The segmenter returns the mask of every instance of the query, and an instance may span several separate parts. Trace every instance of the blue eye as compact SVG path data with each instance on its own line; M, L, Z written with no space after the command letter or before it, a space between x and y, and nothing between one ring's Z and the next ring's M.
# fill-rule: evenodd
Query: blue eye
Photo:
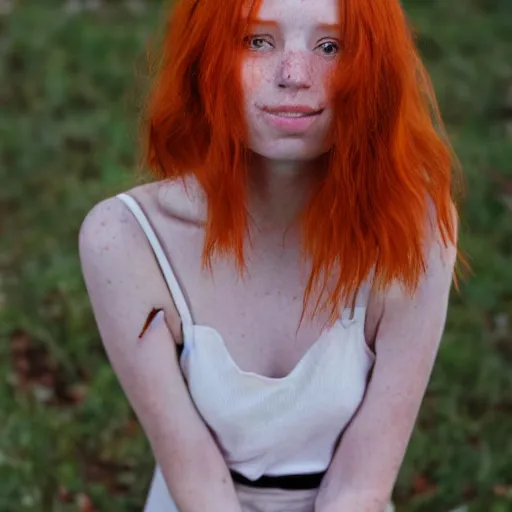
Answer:
M259 36L247 36L244 40L244 45L246 49L257 51L272 48L272 44L263 37Z
M318 47L322 49L324 55L328 57L333 57L339 53L340 49L340 45L337 43L332 41L328 41L323 43Z

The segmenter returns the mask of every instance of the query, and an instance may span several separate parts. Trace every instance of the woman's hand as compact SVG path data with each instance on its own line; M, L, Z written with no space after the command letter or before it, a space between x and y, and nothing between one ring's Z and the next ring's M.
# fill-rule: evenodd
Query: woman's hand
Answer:
M336 503L332 503L324 506L315 505L315 512L393 512L396 510L391 502L383 504L381 497L374 497L361 493L360 495L347 493L346 495L340 495Z

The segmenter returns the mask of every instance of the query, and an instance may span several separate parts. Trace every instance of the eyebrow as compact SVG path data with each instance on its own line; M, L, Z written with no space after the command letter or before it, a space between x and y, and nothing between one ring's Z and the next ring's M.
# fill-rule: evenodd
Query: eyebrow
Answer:
M278 27L279 23L275 20L267 19L262 19L255 17L247 19L250 24L272 27ZM341 27L339 24L333 23L318 23L316 28L327 30L339 31Z
M341 25L336 23L319 23L318 26L318 28L337 31L341 29Z
M251 24L266 26L277 27L278 25L277 21L273 20L269 20L257 18L247 18L249 19L247 21Z

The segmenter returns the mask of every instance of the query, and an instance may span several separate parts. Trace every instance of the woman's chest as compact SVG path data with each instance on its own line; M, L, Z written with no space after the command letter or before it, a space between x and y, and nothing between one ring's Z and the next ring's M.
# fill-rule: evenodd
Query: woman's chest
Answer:
M311 269L302 258L298 239L290 235L284 244L281 236L261 242L254 238L246 245L245 260L246 265L242 274L237 271L233 258L214 256L211 270L201 265L204 240L202 230L189 228L177 224L171 229L163 223L158 232L167 233L162 238L163 245L190 308L194 324L206 326L215 332L215 342L240 370L274 378L281 378L290 374L313 346L322 338L329 326L327 313L321 312L311 319L311 309L304 311L304 297ZM367 295L362 293L358 305L366 307ZM314 306L316 297L314 293L308 306ZM340 307L340 317L343 311Z
M224 347L241 370L271 377L284 377L292 371L304 355L321 336L324 329L321 320L328 321L321 317L311 321L306 315L301 323L305 287L300 270L291 265L282 269L264 268L258 270L249 268L247 274L241 277L229 268L219 265L214 270L214 274L188 278L190 299L196 323L212 327L219 333Z
M292 371L306 353L320 338L327 327L327 315L320 315L312 321L306 312L301 323L304 294L307 283L308 273L291 250L277 258L274 254L268 257L247 258L247 267L241 276L236 270L231 259L215 259L211 272L201 266L201 246L192 239L180 245L179 251L170 251L173 266L190 307L194 324L212 328L216 333L216 343L221 344L231 358L241 370L269 377L284 377Z

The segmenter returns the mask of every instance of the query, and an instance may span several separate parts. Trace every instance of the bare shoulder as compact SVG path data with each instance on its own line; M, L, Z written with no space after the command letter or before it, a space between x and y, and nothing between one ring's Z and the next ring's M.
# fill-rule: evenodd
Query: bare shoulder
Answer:
M134 215L118 197L111 197L101 201L92 207L86 216L81 226L79 234L79 246L81 261L87 263L90 259L94 260L100 255L103 262L109 261L116 264L117 272L123 272L128 267L132 267L132 257L142 258L146 260L151 256L147 239ZM197 188L192 185L188 188L181 182L157 182L136 186L124 192L134 198L152 224L156 216L164 214L169 218L176 217L192 217L202 202Z
M110 330L111 326L123 320L124 327L134 333L139 331L150 311L154 308L164 308L172 334L179 333L179 319L170 295L146 236L134 216L119 198L111 197L96 204L85 217L79 232L79 252L82 270L87 289L100 332ZM114 339L108 336L102 334L103 339Z
M82 260L92 258L94 259L96 254L104 255L109 252L115 256L123 253L124 250L134 245L134 240L140 235L137 222L121 201L116 197L111 197L100 202L93 206L86 216L80 228L79 237L79 249Z
M441 314L443 318L447 305L447 301L453 278L455 265L457 258L458 220L456 208L452 205L451 212L453 227L453 242L444 239L435 222L435 216L431 210L429 229L424 245L425 257L425 271L421 278L415 291L412 296L406 291L401 283L395 282L384 292L379 292L372 290L368 303L367 319L365 333L370 346L374 344L380 323L386 310L388 316L394 313L400 318L406 319L405 311L409 311L409 317L413 322L417 316L425 316L430 309L435 317L435 310L441 306Z
M132 266L133 258L149 261L149 245L143 232L135 217L122 201L115 196L101 201L92 207L83 221L79 233L79 252L82 265L86 267L92 266L102 274L108 270L113 277L118 274L130 273Z

